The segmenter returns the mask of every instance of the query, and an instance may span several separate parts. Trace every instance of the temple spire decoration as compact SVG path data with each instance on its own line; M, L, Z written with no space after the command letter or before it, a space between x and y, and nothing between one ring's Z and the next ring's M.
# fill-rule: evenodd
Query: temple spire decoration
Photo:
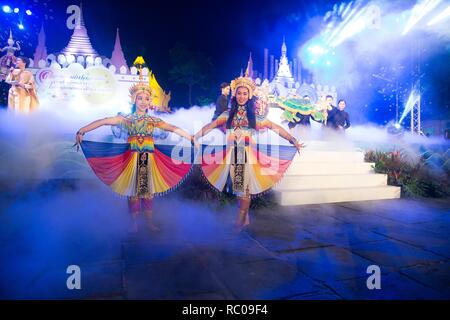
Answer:
M285 41L285 37L283 37L283 43L281 49L281 56L283 57L287 57L287 47Z
M249 58L246 71L245 72L245 76L252 78L253 78L253 63L251 51L249 57Z
M81 26L85 27L84 17L83 14L82 3L80 3L80 16L78 22L77 20L77 25L81 27Z
M83 14L82 5L80 5L80 16L77 22L69 43L62 51L63 54L68 55L70 54L75 56L77 55L90 56L95 57L99 55L94 48L93 48L88 35L84 20Z
M287 55L287 47L285 42L285 38L283 36L283 41L281 49L281 56L277 71L274 79L278 82L286 86L287 87L291 87L294 85L295 81L292 75L292 74L288 60Z
M47 49L45 44L46 38L43 25L41 25L41 28L38 37L38 44L35 51L34 57L34 61L36 66L40 60L46 60L47 58Z
M117 72L119 71L122 66L125 66L128 71L128 67L121 45L119 33L119 29L117 28L115 44L114 49L112 53L111 62L116 68Z

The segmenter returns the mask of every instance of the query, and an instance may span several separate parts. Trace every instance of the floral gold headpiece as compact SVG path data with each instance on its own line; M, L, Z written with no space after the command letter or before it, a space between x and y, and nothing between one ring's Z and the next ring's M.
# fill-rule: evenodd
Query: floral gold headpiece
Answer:
M239 87L244 87L248 89L249 93L249 99L251 99L255 90L256 86L255 82L249 77L239 77L233 80L232 80L230 85L232 92L232 96L236 96L236 92Z
M131 86L129 90L130 96L132 103L134 103L138 94L143 92L149 94L151 97L152 95L152 91L148 84L141 82L139 82Z

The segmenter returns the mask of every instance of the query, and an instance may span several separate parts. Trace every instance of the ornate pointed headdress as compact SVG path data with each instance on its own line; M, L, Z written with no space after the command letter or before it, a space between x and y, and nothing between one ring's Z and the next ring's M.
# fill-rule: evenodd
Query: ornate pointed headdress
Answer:
M242 87L246 87L249 91L249 99L251 99L255 90L256 86L255 82L249 77L243 77L241 76L231 81L230 87L231 87L232 92L232 96L236 95L237 88Z
M130 87L129 92L130 92L130 96L132 103L135 103L136 98L138 94L144 92L152 96L152 91L150 87L149 83L145 83L143 80L143 71L142 67L145 63L145 62L142 56L138 56L134 62L133 65L138 66L139 68L139 82Z
M152 96L152 91L148 84L140 81L132 86L131 86L129 90L130 96L132 103L135 103L137 95L140 93L144 92Z

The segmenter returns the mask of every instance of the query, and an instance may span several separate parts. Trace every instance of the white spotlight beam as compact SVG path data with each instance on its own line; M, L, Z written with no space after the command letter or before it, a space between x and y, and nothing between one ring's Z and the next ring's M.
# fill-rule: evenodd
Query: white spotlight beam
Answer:
M406 35L421 19L435 8L442 0L422 0L413 7L411 11L411 15L402 33L402 36Z
M334 39L339 36L340 33L346 26L351 20L354 15L358 13L358 11L355 7L346 17L345 20L340 23L329 36L326 42L330 46L332 42L336 40Z
M398 123L402 123L405 118L410 112L413 107L417 104L420 98L420 94L414 89L413 89L410 94L401 117Z
M359 5L359 3L357 3L355 8L354 8L349 12L352 2L351 4L350 2L345 10L345 14L341 16L345 19L336 27L335 28L332 33L328 36L326 41L327 45L331 45L330 44L336 37L341 31L351 20L356 13L358 13Z
M336 47L347 39L352 37L360 32L365 28L366 24L369 19L367 16L367 7L364 7L357 12L348 23L345 24L330 44L332 47Z
M431 20L427 25L430 26L436 24L449 17L450 17L450 6L443 11Z

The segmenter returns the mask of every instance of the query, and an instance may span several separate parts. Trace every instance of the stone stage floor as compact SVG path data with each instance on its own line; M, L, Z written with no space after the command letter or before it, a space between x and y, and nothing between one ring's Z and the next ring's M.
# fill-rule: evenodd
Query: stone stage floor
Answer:
M405 199L263 209L251 212L251 226L244 232L238 235L231 232L235 209L230 205L219 207L177 200L176 195L155 200L155 219L162 231L158 234L150 234L144 229L134 236L127 233L126 201L122 198L102 196L102 192L93 191L80 194L68 190L64 197L56 197L45 189L40 197L24 195L18 198L10 195L3 196L0 219L0 256L2 263L0 298L5 299L248 299L450 299L450 203L449 199L433 200L415 200ZM81 270L81 290L67 290L67 265L78 265ZM378 265L381 271L381 289L369 290L365 282L370 275L366 272L369 265Z

